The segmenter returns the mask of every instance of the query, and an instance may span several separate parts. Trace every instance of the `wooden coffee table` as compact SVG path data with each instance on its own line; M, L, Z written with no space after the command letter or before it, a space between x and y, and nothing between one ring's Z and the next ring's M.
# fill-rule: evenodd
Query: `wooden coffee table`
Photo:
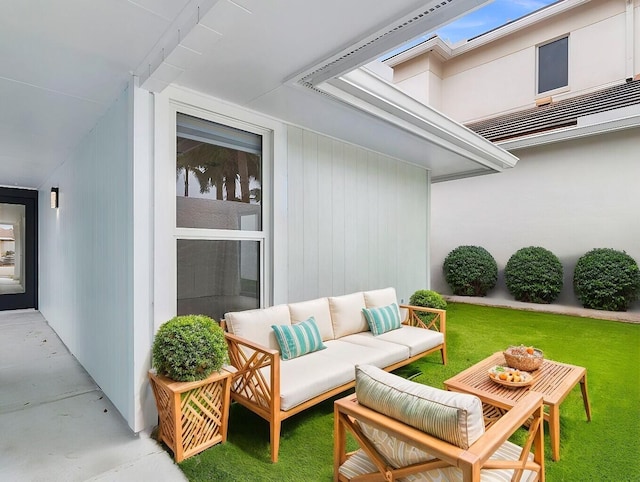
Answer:
M545 413L545 418L548 422L551 441L552 457L555 462L560 459L560 405L575 386L580 383L587 420L591 421L591 412L587 390L587 368L557 362L545 359L540 369L531 372L535 380L530 386L521 388L509 388L492 381L488 375L488 370L496 365L505 365L505 360L502 352L498 352L483 360L444 382L446 390L468 393L478 396L484 404L504 410L512 408L516 402L522 398L531 390L542 394L544 404L549 408Z

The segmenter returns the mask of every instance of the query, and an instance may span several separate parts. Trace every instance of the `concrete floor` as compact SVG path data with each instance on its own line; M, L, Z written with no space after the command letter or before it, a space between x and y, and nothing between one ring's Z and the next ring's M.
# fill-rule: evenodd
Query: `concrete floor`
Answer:
M63 344L39 312L30 310L0 312L0 481L65 481L185 481L186 479L169 454L146 433L134 434L104 394Z

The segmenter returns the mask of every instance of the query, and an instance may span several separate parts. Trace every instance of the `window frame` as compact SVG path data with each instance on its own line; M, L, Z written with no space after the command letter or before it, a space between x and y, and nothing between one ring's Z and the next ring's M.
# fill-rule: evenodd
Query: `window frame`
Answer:
M173 123L174 134L172 138L173 167L175 171L175 154L177 147L177 119L178 113L184 114L256 134L262 136L262 164L261 168L262 176L261 184L262 194L261 200L262 220L262 231L248 231L217 229L177 227L176 210L176 188L175 183L171 193L173 204L172 220L173 226L173 252L175 271L175 303L177 312L177 243L178 239L195 240L245 240L258 241L260 248L259 284L260 288L259 297L259 306L264 307L267 301L267 270L271 263L267 261L269 257L269 227L271 223L269 213L271 209L269 201L271 194L270 184L272 159L273 145L273 133L270 129L255 125L238 119L180 103L172 102L171 116Z
M536 45L535 48L535 98L541 98L568 91L570 90L571 81L570 60L570 34L567 33L545 41ZM539 91L540 87L539 85L540 81L540 48L544 47L555 42L567 38L567 84L553 89L541 92Z

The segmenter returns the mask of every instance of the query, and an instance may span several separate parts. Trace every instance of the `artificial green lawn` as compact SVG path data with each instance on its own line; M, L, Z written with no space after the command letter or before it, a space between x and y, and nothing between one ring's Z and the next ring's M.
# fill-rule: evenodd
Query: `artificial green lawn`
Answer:
M414 381L442 388L443 381L493 353L513 344L533 345L544 350L546 358L586 367L588 371L588 388L592 411L592 421L587 423L579 386L575 387L561 406L561 459L557 462L551 461L549 440L545 433L546 476L548 482L565 481L640 481L640 325L536 312L450 303L447 309L447 340L449 363L442 367L439 352L394 372L406 377L420 373ZM228 441L182 462L180 466L190 481L276 481L307 482L332 480L333 416L333 400L329 400L283 422L279 462L273 465L270 460L268 423L243 407L234 404L231 409Z

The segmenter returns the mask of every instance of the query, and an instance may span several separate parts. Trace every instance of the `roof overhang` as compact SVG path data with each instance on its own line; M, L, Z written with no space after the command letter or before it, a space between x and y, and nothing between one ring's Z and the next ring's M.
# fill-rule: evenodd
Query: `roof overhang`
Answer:
M431 152L431 158L425 158L423 165L432 170L432 181L436 182L501 171L515 166L518 158L436 110L412 98L393 85L365 68L360 68L317 85L313 89L330 96L334 99L380 119L393 126L417 137L437 148L436 152ZM439 162L438 155L449 164L449 170Z
M495 144L511 152L522 149L582 138L636 128L640 128L640 104L578 118L578 125L503 141Z

